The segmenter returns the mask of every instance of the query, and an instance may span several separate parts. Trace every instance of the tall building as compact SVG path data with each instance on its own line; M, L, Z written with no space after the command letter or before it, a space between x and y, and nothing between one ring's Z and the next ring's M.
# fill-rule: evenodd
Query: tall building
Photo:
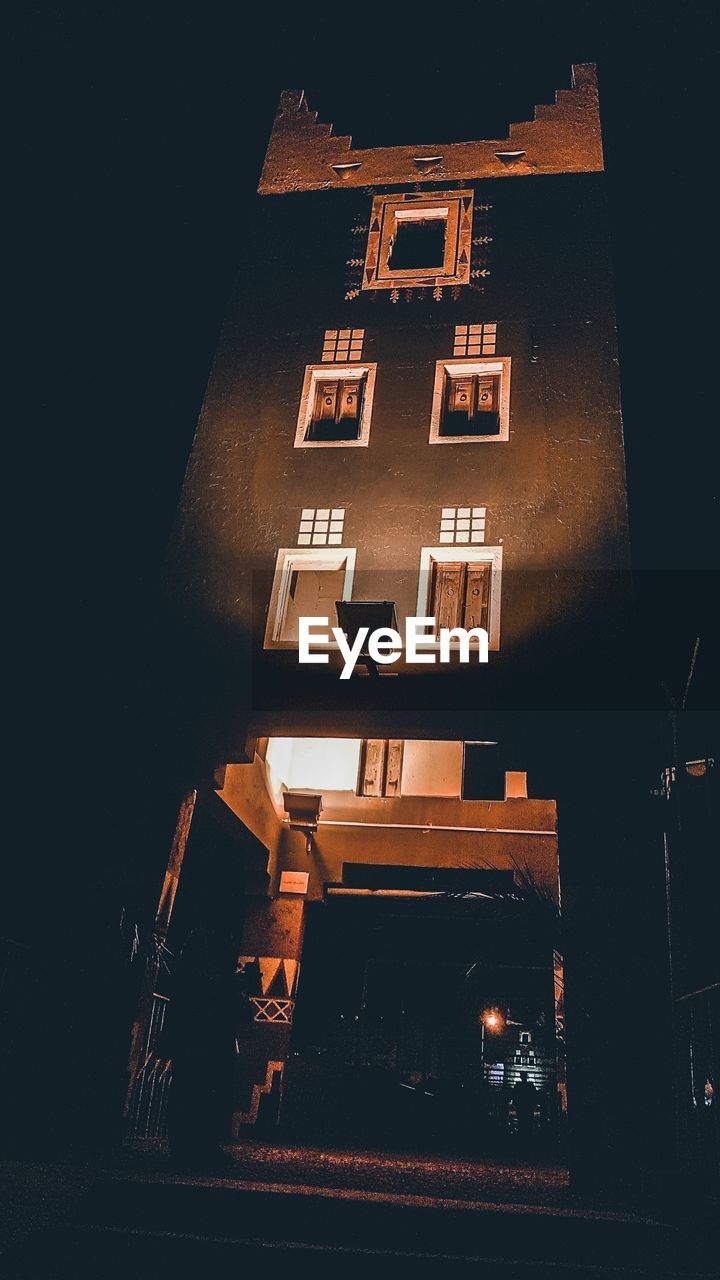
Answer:
M586 1013L627 966L604 927L619 901L635 901L617 817L627 779L607 753L620 732L612 711L621 706L629 560L623 442L597 84L593 65L574 66L571 84L500 140L357 148L313 113L301 92L282 93L244 243L240 276L216 354L180 503L168 566L168 603L187 671L188 755L194 771L161 894L157 925L179 944L192 922L223 922L236 930L241 964L252 974L254 1021L240 1036L235 1132L255 1126L313 1135L372 1132L376 1141L393 1141L399 1087L443 1095L456 1123L477 1103L473 1089L490 1061L488 1011L543 1045L543 1075L571 1117L571 1161L617 1152L626 1117L599 1066L608 1050L603 1019ZM414 617L487 633L487 654L475 642L465 663L458 638L384 661L363 650L348 680L337 641L315 645L312 665L299 662L301 618L325 618L352 640L361 627L403 629ZM567 1086L560 898L576 937L568 981ZM150 1033L145 1010L136 1027L134 1070L139 1072Z

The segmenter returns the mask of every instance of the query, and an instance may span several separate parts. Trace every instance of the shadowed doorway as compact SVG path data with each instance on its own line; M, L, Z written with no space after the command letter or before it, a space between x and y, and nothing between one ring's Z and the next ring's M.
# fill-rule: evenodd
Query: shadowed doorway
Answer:
M505 896L440 894L339 895L308 906L303 960L281 1117L282 1133L294 1140L401 1150L547 1157L556 1152L558 1141L558 1055L552 946L520 912L509 909ZM531 1129L517 1115L514 1093L522 1071L536 1090Z

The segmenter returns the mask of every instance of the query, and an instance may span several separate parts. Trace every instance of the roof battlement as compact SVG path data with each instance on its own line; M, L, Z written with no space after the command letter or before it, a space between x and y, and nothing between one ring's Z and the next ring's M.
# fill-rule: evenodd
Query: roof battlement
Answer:
M332 125L318 121L318 113L310 110L302 90L283 90L269 141L259 187L259 194L277 194L351 186L466 180L470 179L603 171L603 159L596 68L590 63L572 66L572 89L556 91L554 104L536 106L533 120L510 124L508 138L497 140L353 149L351 136L333 136Z

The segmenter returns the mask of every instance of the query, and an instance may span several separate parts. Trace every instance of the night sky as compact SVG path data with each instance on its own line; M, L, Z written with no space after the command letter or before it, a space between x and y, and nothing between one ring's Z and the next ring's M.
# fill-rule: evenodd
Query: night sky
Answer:
M53 684L70 698L52 727L42 715L33 726L31 750L63 748L80 807L103 776L100 822L126 832L131 797L148 786L159 757L155 631L162 562L225 307L242 261L244 220L254 195L279 93L283 87L304 87L311 107L359 145L498 137L569 83L571 62L598 62L615 265L633 552L638 568L683 571L669 583L657 573L640 575L639 596L647 619L677 622L671 637L649 655L674 691L683 689L693 642L713 597L708 579L696 571L717 566L717 476L710 457L717 431L715 326L717 205L714 187L716 44L707 5L638 3L511 4L504 1L426 6L397 4L167 6L114 4L31 6L14 113L27 202L19 264L37 332L29 352L44 375L36 429L29 437L33 468L42 431L61 470L48 477L50 522L40 541L43 593L33 575L30 591L42 617L41 638L52 630ZM703 702L702 661L694 696ZM69 831L82 821L72 805Z

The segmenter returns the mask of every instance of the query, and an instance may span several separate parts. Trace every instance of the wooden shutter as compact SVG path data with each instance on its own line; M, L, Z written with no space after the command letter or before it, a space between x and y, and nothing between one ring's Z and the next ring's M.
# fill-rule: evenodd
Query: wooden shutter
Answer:
M399 796L401 792L401 778L403 754L403 740L388 740L386 773L385 796Z
M500 380L497 374L484 376L480 375L477 379L477 410L478 414L489 413L497 414L499 410L499 396Z
M489 602L490 595L491 567L490 563L475 563L469 562L466 567L465 593L462 625L467 629L478 627L488 630Z
M387 740L364 740L361 763L360 794L364 796L381 796L383 792Z
M404 740L382 740L365 740L362 750L358 794L365 796L399 796L401 792L401 780Z
M473 377L451 378L448 397L448 407L451 412L464 413L469 417L472 411L473 399Z
M357 420L359 416L362 391L362 383L358 381L342 380L339 385L338 420Z
M313 417L313 421L319 422L326 421L334 421L336 417L338 398L338 381L322 382L318 387L316 395Z
M434 562L433 579L433 611L438 629L451 628L462 625L463 611L463 583L465 572L465 565L461 562L438 562Z

